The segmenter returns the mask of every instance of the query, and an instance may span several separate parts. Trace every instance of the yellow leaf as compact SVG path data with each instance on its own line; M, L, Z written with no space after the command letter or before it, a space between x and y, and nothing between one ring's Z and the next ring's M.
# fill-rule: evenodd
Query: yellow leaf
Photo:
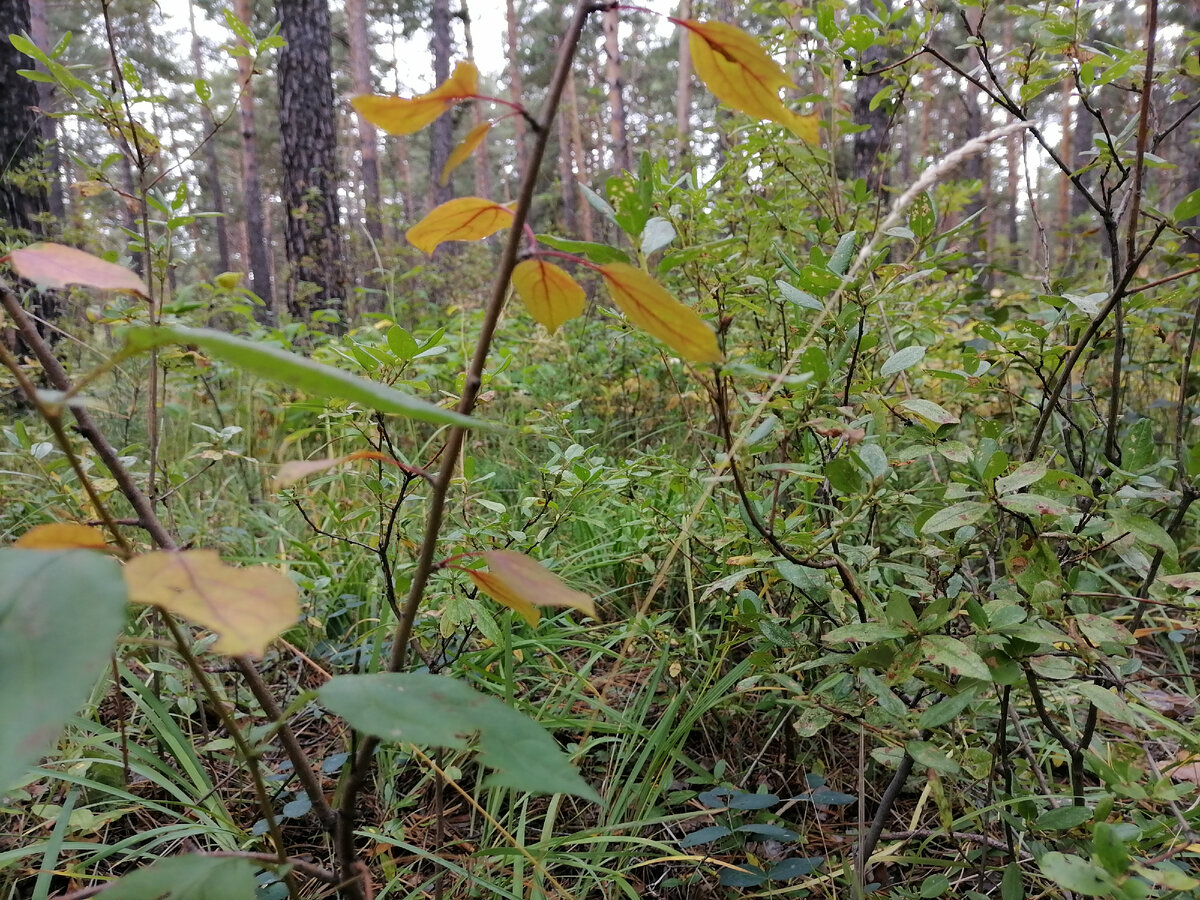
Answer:
M594 619L598 618L592 597L571 588L557 576L526 555L517 552L500 550L480 554L488 566L488 571L470 570L469 575L478 588L497 602L514 610L532 627L537 625L541 615L534 605L572 608L577 609Z
M791 80L755 39L738 27L723 22L703 22L696 20L679 20L678 24L689 31L689 49L697 75L722 103L757 118L771 120L783 125L806 142L816 143L818 119L812 116L798 116L787 109L778 94L779 89L792 84Z
M540 259L531 259L519 263L513 270L512 283L517 294L521 297L534 319L544 326L553 334L560 325L583 312L586 300L583 288L562 268Z
M75 248L52 243L40 243L10 252L8 257L13 267L20 276L38 284L61 289L73 284L102 289L136 294L145 297L149 296L148 289L140 277L132 271Z
M92 549L105 550L108 546L104 534L95 528L77 523L50 523L37 526L27 531L14 542L14 546L28 549L47 550L80 549Z
M355 110L372 124L393 135L404 135L414 133L432 122L458 102L472 97L478 92L478 70L471 62L459 62L451 77L432 91L412 98L404 98L395 96L361 95L352 98L351 103Z
M299 612L296 587L284 573L266 566L237 568L224 564L214 550L191 550L187 551L157 551L133 558L123 569L130 602L156 606L216 632L220 636L212 649L230 655L260 655L271 641L296 622Z
M598 267L615 302L633 324L665 343L683 357L694 362L718 362L722 360L715 333L697 312L679 302L650 276L638 268L622 263L611 263Z
M485 121L471 129L463 139L453 150L449 156L442 170L440 177L440 184L444 186L448 183L450 174L467 159L482 142L492 126L492 122Z
M72 183L70 189L77 192L81 198L88 198L96 196L109 190L111 188L106 183L99 181L91 180Z
M512 221L512 210L508 207L479 197L463 197L446 202L432 210L406 233L406 237L411 244L426 254L431 254L441 242L452 240L471 241L485 238L510 225Z

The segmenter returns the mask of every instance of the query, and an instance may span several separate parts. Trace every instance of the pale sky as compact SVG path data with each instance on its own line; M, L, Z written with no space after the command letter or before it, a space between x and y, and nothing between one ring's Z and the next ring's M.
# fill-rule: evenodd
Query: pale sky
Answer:
M472 19L472 34L477 65L484 75L498 76L502 73L507 63L507 31L504 0L470 0L469 7ZM433 88L428 34L419 34L407 41L401 41L396 49L400 63L398 73L402 81L401 92L417 92ZM188 27L188 0L159 0L159 7L176 28L186 35ZM197 8L197 28L210 40L225 42L231 38L224 23L204 19L203 14ZM639 5L666 14L673 14L677 9L679 0L640 0ZM375 35L381 42L377 52L384 60L391 61L393 57L385 27L376 26ZM456 59L465 56L461 38L461 24L454 20L457 48ZM662 18L657 29L659 34L668 35L675 27ZM382 86L385 90L395 89L386 77ZM629 25L622 25L622 40L628 36ZM255 31L261 36L265 32L260 25ZM335 7L342 5L340 0L332 0Z

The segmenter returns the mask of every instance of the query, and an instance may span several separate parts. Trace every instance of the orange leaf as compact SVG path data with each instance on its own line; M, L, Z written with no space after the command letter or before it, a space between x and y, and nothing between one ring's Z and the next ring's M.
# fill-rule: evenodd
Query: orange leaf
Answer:
M534 605L572 608L577 609L594 619L598 618L593 600L589 595L571 588L556 575L528 556L514 551L491 551L480 554L489 567L487 572L472 570L468 573L477 587L497 602L514 610L533 628L540 621L540 614Z
M539 259L530 259L519 263L512 272L512 285L522 299L533 318L553 334L561 324L581 314L585 306L585 291L563 268Z
M377 451L360 450L341 457L304 460L292 460L283 463L272 481L272 488L277 491L312 475L329 470L343 463L360 460L375 460L396 466L411 474L422 474L417 470L398 462L391 457Z
M459 62L451 77L432 91L412 98L404 98L395 96L361 95L352 98L351 103L355 110L372 124L393 135L404 135L414 133L432 122L458 102L474 96L478 90L478 70L471 62Z
M650 276L640 269L624 263L611 263L598 267L615 302L633 324L667 344L681 356L693 362L718 362L722 360L715 333L697 312L679 302Z
M778 97L779 88L792 85L791 80L755 39L738 27L723 22L703 22L696 20L681 20L677 23L689 30L689 49L697 75L722 103L753 116L782 124L803 140L814 144L817 138L816 127L820 121L814 116L799 116L791 112Z
M18 274L30 281L53 288L63 288L73 284L105 290L119 291L149 297L148 289L140 277L132 271L75 248L52 243L40 243L10 252L8 258Z
M485 121L471 129L463 139L453 150L449 156L442 170L440 177L440 184L444 186L448 183L450 174L467 159L482 142L491 128L493 123L489 121Z
M23 534L15 541L13 546L29 549L44 550L87 549L105 550L108 546L104 534L95 528L77 523L51 523L36 526Z
M219 633L219 639L213 646L214 651L231 655L260 655L274 638L295 623L299 615L296 586L284 572L265 566L237 568L224 564L214 550L191 550L187 551L157 551L136 557L125 566L123 571L130 602L156 606Z
M463 197L446 202L432 210L405 234L409 242L424 253L431 254L441 242L452 240L471 241L485 238L510 225L512 221L512 210L508 207L479 197Z

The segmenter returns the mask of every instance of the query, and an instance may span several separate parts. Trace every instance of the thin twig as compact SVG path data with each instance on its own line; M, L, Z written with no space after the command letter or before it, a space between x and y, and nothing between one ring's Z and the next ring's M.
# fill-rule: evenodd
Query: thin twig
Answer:
M604 7L600 4L578 0L571 23L560 45L556 66L527 168L524 173L511 227L508 234L457 408L461 414L471 415L479 393L492 341L507 296L512 271L516 264L523 237L522 229L528 218L539 172L561 96L571 68L580 35L589 14ZM429 578L433 571L449 486L455 474L466 433L465 427L454 426L450 430L428 503L428 513L423 537L410 588L394 636L388 671L399 672L404 668L415 622ZM371 769L378 739L366 735L354 756L343 788L336 841L342 875L350 878L356 858L354 839L358 795ZM361 893L352 884L345 892L349 900L359 900Z

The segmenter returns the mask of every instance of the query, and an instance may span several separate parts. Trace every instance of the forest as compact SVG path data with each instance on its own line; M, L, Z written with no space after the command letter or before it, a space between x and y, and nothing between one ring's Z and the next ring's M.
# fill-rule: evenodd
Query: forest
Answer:
M641 0L0 0L0 900L253 900L850 898L1200 898L1200 407L1200 4L1195 0Z

